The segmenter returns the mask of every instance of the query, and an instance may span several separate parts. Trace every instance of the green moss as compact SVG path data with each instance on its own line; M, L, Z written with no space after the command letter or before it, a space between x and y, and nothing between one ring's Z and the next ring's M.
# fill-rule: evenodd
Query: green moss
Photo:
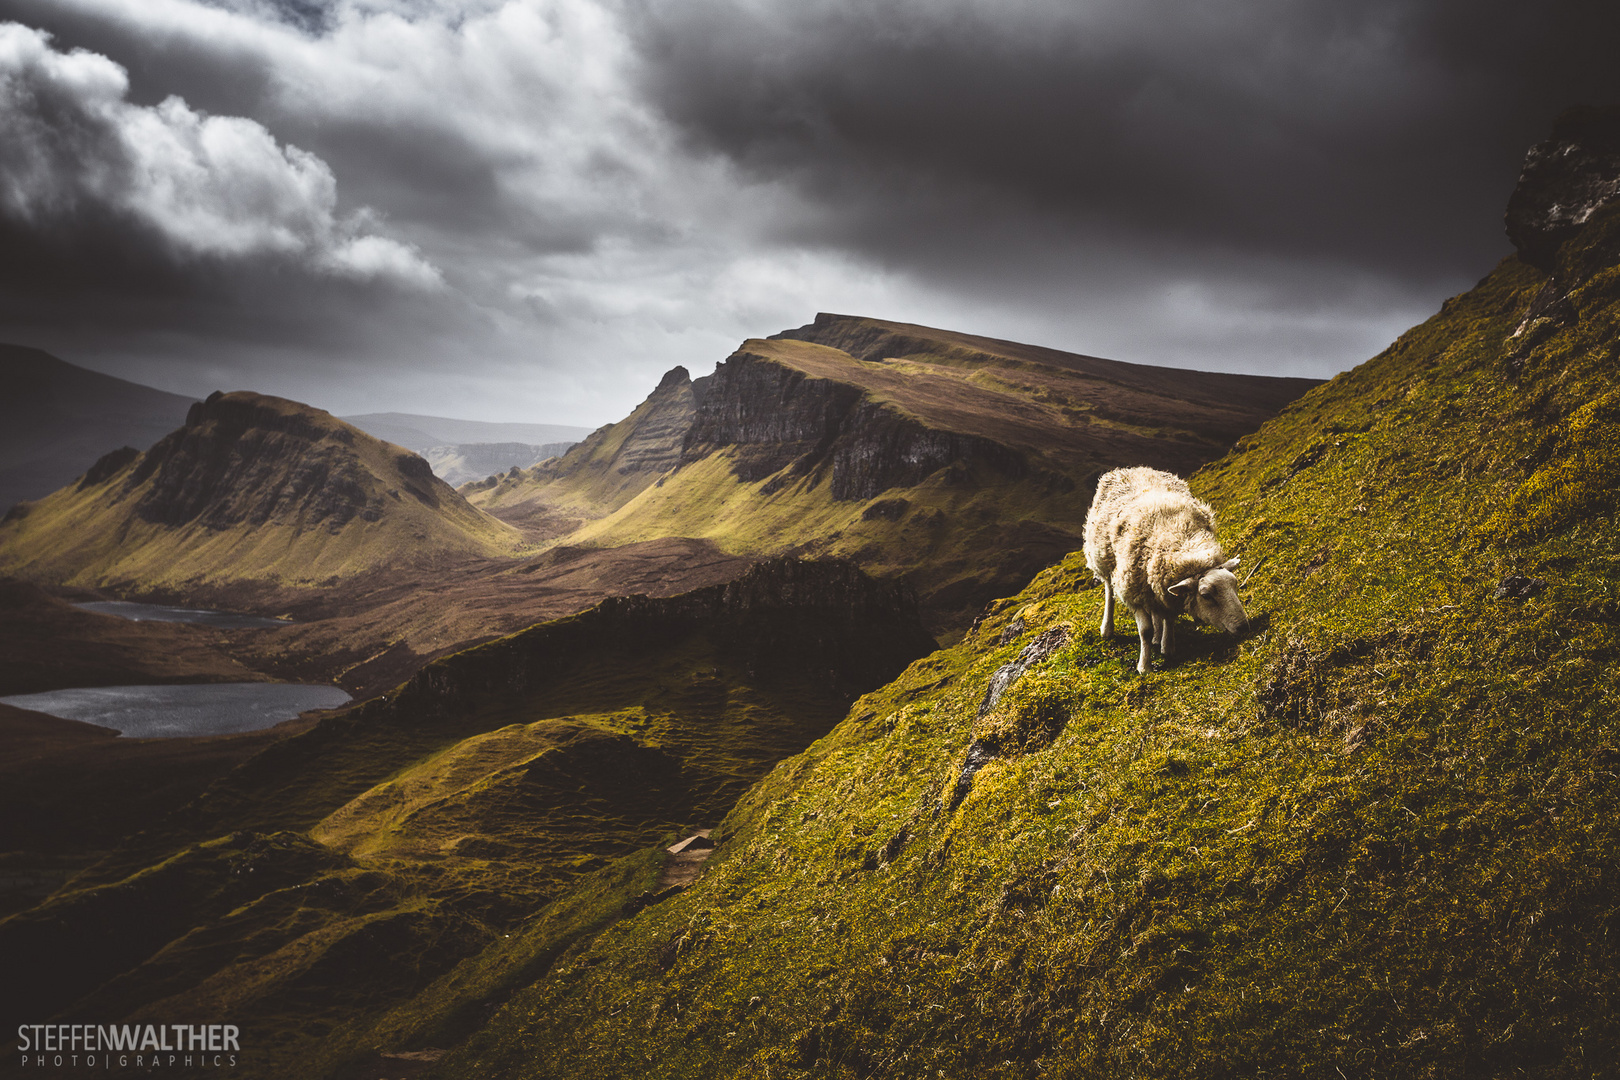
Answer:
M1554 459L1538 468L1490 522L1491 531L1509 542L1539 537L1590 514L1613 508L1616 493L1615 478L1620 475L1620 391L1613 391L1579 407L1561 427L1552 454Z

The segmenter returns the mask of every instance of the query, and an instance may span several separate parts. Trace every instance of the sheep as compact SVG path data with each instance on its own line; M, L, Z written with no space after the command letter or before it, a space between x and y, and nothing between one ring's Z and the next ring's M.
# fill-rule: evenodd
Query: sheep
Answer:
M1086 563L1105 590L1100 633L1105 640L1113 635L1114 600L1117 594L1134 613L1141 645L1137 671L1146 675L1150 665L1150 641L1166 659L1172 654L1174 621L1182 611L1234 635L1247 629L1248 619L1237 594L1236 557L1228 559L1215 537L1215 514L1210 506L1194 497L1184 480L1172 474L1146 467L1116 469L1101 477L1085 524L1084 553Z

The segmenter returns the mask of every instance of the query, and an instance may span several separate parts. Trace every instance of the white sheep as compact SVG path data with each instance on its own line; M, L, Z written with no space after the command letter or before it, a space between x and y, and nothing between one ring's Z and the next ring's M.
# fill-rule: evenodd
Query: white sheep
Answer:
M1175 475L1146 467L1116 469L1101 477L1085 526L1084 551L1087 564L1105 590L1100 633L1105 639L1112 636L1116 593L1134 613L1141 645L1137 671L1144 674L1149 670L1150 640L1167 659L1172 653L1174 620L1183 612L1228 632L1237 634L1247 628L1248 619L1237 593L1236 558L1227 559L1215 536L1215 517L1212 507L1193 496L1185 481Z

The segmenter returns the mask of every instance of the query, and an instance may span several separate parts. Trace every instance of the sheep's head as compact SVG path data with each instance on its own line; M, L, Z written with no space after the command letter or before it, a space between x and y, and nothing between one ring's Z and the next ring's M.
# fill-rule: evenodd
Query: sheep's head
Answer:
M1195 618L1229 633L1237 634L1247 629L1248 619L1237 592L1238 581L1232 570L1238 565L1239 559L1235 557L1221 565L1175 583L1166 591L1182 600L1184 610Z

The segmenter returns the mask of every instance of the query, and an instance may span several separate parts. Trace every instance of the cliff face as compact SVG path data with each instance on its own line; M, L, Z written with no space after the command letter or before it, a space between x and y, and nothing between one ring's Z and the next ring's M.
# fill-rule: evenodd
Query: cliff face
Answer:
M1576 235L1597 211L1620 195L1620 108L1579 107L1569 110L1557 119L1551 136L1528 151L1518 184L1510 199L1505 215L1506 231L1523 261L1550 274L1556 272L1558 248Z
M732 450L732 471L743 483L757 482L792 465L791 476L804 476L824 465L829 466L832 498L841 501L868 500L891 488L914 486L942 468L986 462L1012 478L1025 472L1022 455L993 441L970 434L933 429L887 405L871 400L858 385L808 375L771 359L743 351L719 365L685 439L682 460L692 462L723 448Z
M194 521L215 530L274 522L323 527L334 534L353 518L374 522L382 516L385 492L377 489L353 449L357 431L335 421L254 394L216 394L190 408L184 426L157 442L124 480L124 492L140 490L135 510L146 521L177 527ZM434 479L424 460L405 452L392 460L395 496L406 495L429 507L437 507L447 487Z
M673 370L630 417L595 433L560 459L467 492L475 503L524 526L540 539L573 546L614 547L674 536L702 539L729 553L766 556L788 552L850 558L880 576L901 576L917 588L930 624L940 631L963 628L984 601L1017 588L1039 567L1077 546L1091 482L1104 470L1123 464L1147 464L1184 474L1209 460L1310 386L1312 381L1167 371L922 327L824 314L810 326L747 342L706 378L691 382L684 369Z

